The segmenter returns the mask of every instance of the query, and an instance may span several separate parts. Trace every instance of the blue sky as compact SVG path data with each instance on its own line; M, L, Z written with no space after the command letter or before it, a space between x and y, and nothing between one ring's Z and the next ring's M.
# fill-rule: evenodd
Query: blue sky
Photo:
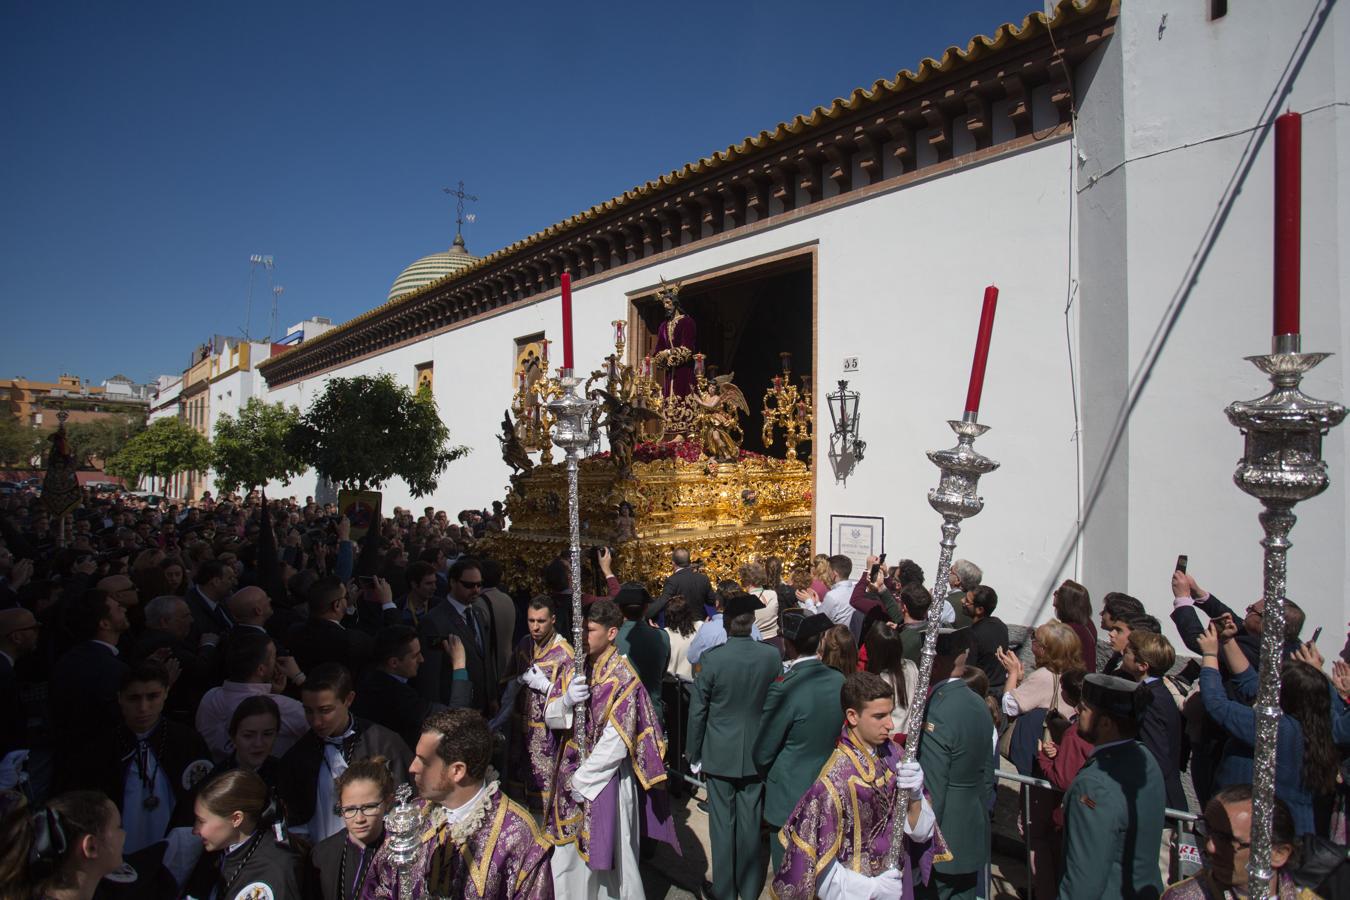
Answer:
M855 3L748 2L614 3L21 3L0 4L0 243L1 375L48 379L67 371L96 382L120 372L140 381L185 369L192 347L214 333L237 335L244 324L250 254L271 254L282 294L279 327L318 314L340 322L384 301L391 282L408 262L450 245L455 205L440 190L462 179L479 200L465 235L472 253L485 254L630 188L865 85L1040 8L1034 0ZM254 286L253 333L265 333L270 299L262 277Z

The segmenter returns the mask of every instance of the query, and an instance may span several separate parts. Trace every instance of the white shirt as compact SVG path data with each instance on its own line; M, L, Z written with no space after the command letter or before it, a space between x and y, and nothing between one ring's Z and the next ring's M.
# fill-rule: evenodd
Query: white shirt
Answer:
M830 618L834 624L849 626L854 610L850 603L856 580L846 579L838 582L827 592L820 606L820 611Z

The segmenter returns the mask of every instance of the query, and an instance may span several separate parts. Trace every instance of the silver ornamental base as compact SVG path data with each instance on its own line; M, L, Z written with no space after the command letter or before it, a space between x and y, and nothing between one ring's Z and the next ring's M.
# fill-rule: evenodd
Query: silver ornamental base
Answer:
M412 887L422 850L420 839L421 817L420 812L413 799L413 790L410 785L402 784L395 791L396 806L384 816L384 824L387 835L386 842L389 858L396 868L399 879L399 900L413 900Z
M1271 378L1272 391L1257 400L1234 402L1225 411L1231 423L1241 430L1245 439L1244 454L1233 476L1239 488L1262 501L1264 508L1259 517L1264 533L1264 571L1263 614L1254 752L1252 842L1248 870L1250 885L1266 885L1274 875L1271 863L1273 802L1285 623L1286 565L1290 532L1296 520L1292 509L1298 502L1316 496L1326 489L1329 479L1322 453L1322 437L1345 418L1346 409L1339 404L1315 400L1302 393L1299 387L1303 375L1324 360L1330 354L1299 352L1299 335L1276 336L1272 354L1247 358Z
M990 429L977 423L975 414L968 412L962 420L949 420L948 424L957 435L957 446L946 450L928 452L928 457L941 470L939 485L928 493L928 502L943 518L940 552L931 604L929 608L917 677L910 691L906 741L903 760L907 763L915 761L921 734L943 605L951 564L962 520L977 514L983 509L983 499L977 494L978 478L999 468L999 463L973 450L973 441ZM899 791L897 797L897 810L891 843L887 856L888 867L897 867L903 838L903 828L910 800L909 791Z
M565 452L568 492L568 513L570 544L570 584L572 597L575 674L583 675L586 657L586 632L582 600L579 506L579 462L583 451L591 442L590 416L597 403L586 398L580 392L581 379L574 377L572 369L560 369L561 394L547 404L555 419L553 441ZM587 705L583 702L576 705L574 712L574 733L583 758L587 752L585 722Z

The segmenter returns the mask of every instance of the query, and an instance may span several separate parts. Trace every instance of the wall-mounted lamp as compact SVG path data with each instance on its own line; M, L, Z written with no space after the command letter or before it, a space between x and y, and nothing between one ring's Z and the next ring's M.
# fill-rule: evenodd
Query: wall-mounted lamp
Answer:
M848 381L838 380L838 390L826 395L833 426L830 438L829 458L838 482L844 482L856 464L862 460L867 444L859 438L859 392L848 390Z

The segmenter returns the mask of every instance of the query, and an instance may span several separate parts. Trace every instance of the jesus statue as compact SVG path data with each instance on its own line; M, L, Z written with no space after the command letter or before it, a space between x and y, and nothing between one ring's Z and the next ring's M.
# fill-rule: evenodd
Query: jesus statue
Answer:
M658 329L653 362L664 369L663 397L684 397L692 392L695 380L693 356L696 351L696 326L694 320L681 307L678 296L679 286L663 284L657 295L663 306L665 317Z

